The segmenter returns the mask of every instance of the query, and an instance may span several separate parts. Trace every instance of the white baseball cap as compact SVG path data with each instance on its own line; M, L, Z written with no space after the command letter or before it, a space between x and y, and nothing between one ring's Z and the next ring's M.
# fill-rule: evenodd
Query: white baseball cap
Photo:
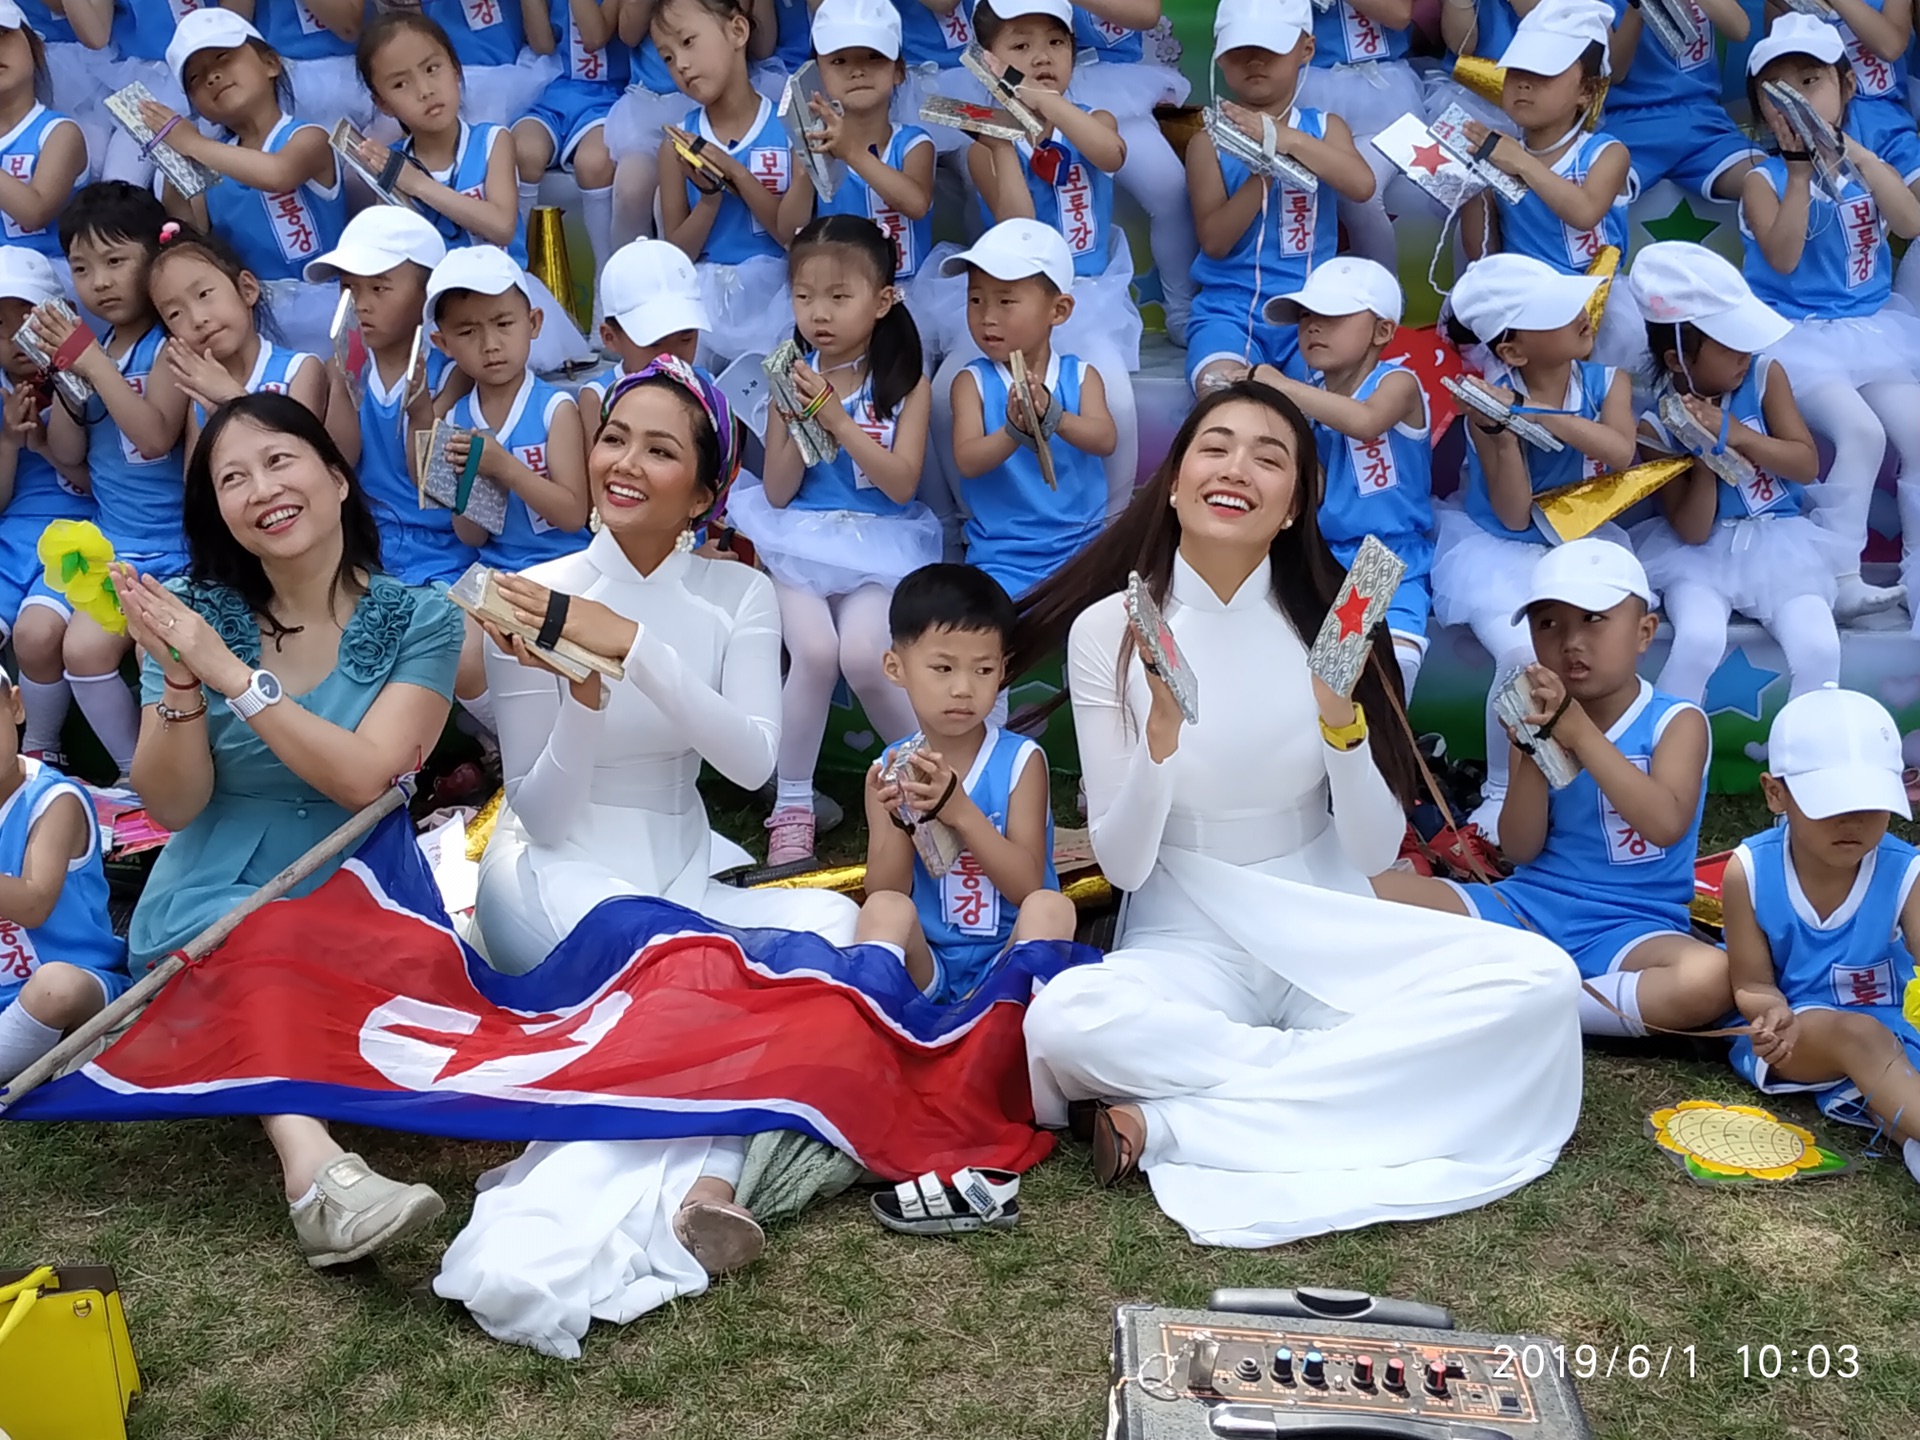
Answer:
M969 249L942 261L941 276L962 275L974 267L1003 282L1044 275L1063 295L1072 293L1075 277L1073 259L1063 236L1052 227L1031 218L1015 218L994 225Z
M1718 254L1696 243L1660 240L1639 250L1627 279L1629 292L1647 321L1658 325L1690 323L1715 340L1733 350L1749 353L1765 350L1785 339L1793 325L1754 295L1739 269Z
M1509 330L1552 330L1568 324L1583 310L1602 281L1599 277L1565 275L1531 256L1504 252L1483 257L1469 266L1456 284L1448 299L1454 314L1485 344Z
M1290 54L1304 36L1312 32L1313 22L1309 0L1220 0L1216 12L1214 28L1214 60L1230 50L1248 47L1262 49L1280 55Z
M1769 64L1784 56L1798 54L1809 56L1821 62L1837 64L1845 52L1837 25L1809 15L1789 11L1774 22L1768 34L1753 47L1747 60L1747 75L1756 76Z
M410 207L380 204L363 209L345 224L335 249L305 264L302 277L312 284L336 280L345 275L358 277L381 275L408 261L433 271L447 256L445 241L432 224Z
M30 25L24 13L14 0L0 0L0 29L15 30L31 29Z
M427 282L424 310L425 322L430 330L438 325L437 308L439 300L450 291L461 290L490 295L500 295L511 289L519 290L532 306L535 302L524 271L499 247L486 245L455 248L435 267Z
M1899 728L1885 706L1867 694L1839 688L1831 683L1792 699L1775 715L1768 737L1768 772L1783 782L1802 811L1813 820L1861 811L1888 811L1910 820L1911 808L1902 779L1903 757Z
M1001 20L1010 20L1024 16L1037 15L1054 18L1071 30L1074 22L1073 7L1069 0L985 0L993 14Z
M1632 596L1637 596L1651 608L1655 602L1644 568L1630 549L1610 541L1589 536L1550 549L1535 563L1527 601L1513 613L1513 624L1523 624L1532 606L1545 601L1559 601L1595 613L1608 611Z
M885 0L823 0L812 19L812 41L815 54L823 56L842 50L860 48L871 50L890 60L898 60L903 52L901 13Z
M1605 0L1544 0L1521 19L1513 37L1497 62L1500 67L1545 76L1559 76L1579 61L1592 44L1601 46L1601 75L1610 74L1609 54L1613 9Z
M1398 324L1402 316L1404 304L1402 288L1391 272L1375 261L1352 256L1337 256L1311 271L1302 289L1270 300L1265 308L1265 317L1270 323L1297 324L1302 312L1332 317L1350 315L1365 311Z
M37 305L65 296L65 287L48 258L36 251L22 246L0 246L0 297L18 299Z
M693 263L679 247L667 242L641 238L618 248L608 259L599 277L604 314L638 345L650 345L689 329L705 332L712 328Z
M173 37L166 47L165 61L176 82L185 91L184 68L193 56L203 50L230 50L252 41L262 41L262 33L247 20L230 10L211 6L189 12L179 21Z

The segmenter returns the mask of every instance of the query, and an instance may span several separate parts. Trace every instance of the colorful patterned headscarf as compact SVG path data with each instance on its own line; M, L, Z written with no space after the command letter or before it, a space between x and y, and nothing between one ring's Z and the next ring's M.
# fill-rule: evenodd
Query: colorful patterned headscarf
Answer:
M638 372L620 377L605 395L600 425L603 429L619 399L649 378L664 376L686 390L702 408L713 427L718 442L719 470L713 502L696 523L705 524L722 512L727 494L740 470L744 436L724 393L690 364L670 354L661 353Z

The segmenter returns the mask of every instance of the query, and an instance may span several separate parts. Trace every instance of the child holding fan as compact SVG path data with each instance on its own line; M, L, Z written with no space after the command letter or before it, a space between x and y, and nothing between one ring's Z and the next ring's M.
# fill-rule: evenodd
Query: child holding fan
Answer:
M1533 497L1579 480L1630 466L1637 452L1629 377L1590 360L1594 334L1586 311L1599 280L1564 274L1533 258L1499 253L1470 265L1451 295L1456 342L1484 346L1490 363L1485 379L1468 381L1520 410L1563 444L1559 451L1533 447L1503 425L1469 414L1464 503L1439 507L1433 579L1433 611L1442 624L1466 624L1495 662L1496 681L1534 660L1532 636L1515 614L1524 606L1535 565L1552 542L1533 520ZM1507 744L1489 694L1486 723L1488 775L1474 823L1497 843L1499 812L1508 781ZM1625 544L1625 532L1608 522L1593 533Z
M1812 159L1763 87L1776 82L1797 91L1830 126L1844 127L1854 85L1838 30L1812 17L1787 13L1748 56L1748 87L1756 115L1764 119L1780 149L1747 176L1741 204L1744 274L1757 297L1795 323L1790 335L1766 354L1791 366L1798 400L1812 429L1831 443L1835 456L1818 494L1814 520L1833 533L1842 552L1833 612L1842 621L1899 603L1903 590L1868 585L1859 574L1873 487L1889 442L1896 451L1908 575L1914 578L1920 523L1920 318L1892 296L1888 229L1909 239L1920 234L1920 203L1897 172L1851 136L1845 148L1858 177L1848 180L1838 203L1814 183Z

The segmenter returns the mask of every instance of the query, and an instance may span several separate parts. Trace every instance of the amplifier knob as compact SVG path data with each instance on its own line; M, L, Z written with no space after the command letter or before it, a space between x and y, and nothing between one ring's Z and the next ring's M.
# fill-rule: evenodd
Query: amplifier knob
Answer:
M1391 1357L1386 1361L1385 1385L1388 1390L1405 1391L1407 1386L1406 1361L1399 1357Z
M1425 1389L1432 1396L1443 1399L1449 1396L1448 1367L1444 1360L1435 1360L1428 1363L1425 1376Z
M1374 1383L1375 1361L1371 1355L1360 1355L1354 1360L1352 1378L1355 1385L1364 1388L1371 1388Z
M1302 1369L1304 1381L1312 1385L1323 1385L1326 1381L1324 1356L1317 1349L1309 1349L1305 1355Z
M1273 1359L1273 1372L1275 1380L1284 1384L1292 1384L1294 1379L1294 1355L1290 1348L1283 1347L1276 1350Z

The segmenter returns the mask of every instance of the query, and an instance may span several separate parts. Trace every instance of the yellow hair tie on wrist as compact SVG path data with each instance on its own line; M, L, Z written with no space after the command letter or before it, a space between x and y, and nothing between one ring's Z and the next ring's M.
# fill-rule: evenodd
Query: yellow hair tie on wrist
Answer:
M115 558L112 545L94 523L86 521L54 520L44 528L37 545L37 557L43 565L46 585L70 604L76 612L88 615L110 634L124 634L127 626L108 568Z

